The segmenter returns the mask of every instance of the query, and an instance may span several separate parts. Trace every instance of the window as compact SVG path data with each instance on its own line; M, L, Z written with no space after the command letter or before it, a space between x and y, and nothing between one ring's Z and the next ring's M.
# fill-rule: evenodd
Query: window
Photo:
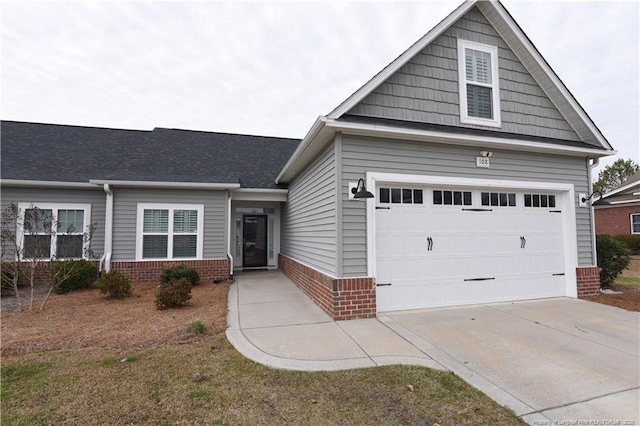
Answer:
M88 242L84 239L90 222L90 204L33 204L29 205L20 203L19 207L22 212L20 239L19 243L25 259L38 258L42 259L59 258L87 258Z
M467 205L467 206L472 204L472 193L469 191L462 191L440 190L433 190L433 204L436 205Z
M481 206L493 206L512 207L516 207L516 193L507 193L485 192L481 192Z
M394 204L423 204L423 190L419 189L401 188L379 188L379 204L386 204L390 203Z
M497 127L501 127L498 67L497 47L458 39L458 66L461 122L463 123Z
M630 215L631 223L631 233L634 234L640 234L640 214L632 214Z
M556 208L556 202L555 195L545 194L524 194L524 207L547 208Z
M197 259L203 257L203 205L178 205L138 204L138 218L136 248L136 260L163 259Z

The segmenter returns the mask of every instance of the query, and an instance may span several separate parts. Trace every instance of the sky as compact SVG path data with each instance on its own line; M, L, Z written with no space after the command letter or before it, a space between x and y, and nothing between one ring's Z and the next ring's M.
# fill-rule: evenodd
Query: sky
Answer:
M240 1L230 2L204 1L55 1L4 0L0 3L1 25L1 90L0 119L7 120L146 130L156 127L303 138L317 117L331 111L457 7L462 1L390 2L341 1L305 2ZM504 5L619 154L601 161L599 170L619 157L640 162L640 116L639 1L527 1L503 0Z

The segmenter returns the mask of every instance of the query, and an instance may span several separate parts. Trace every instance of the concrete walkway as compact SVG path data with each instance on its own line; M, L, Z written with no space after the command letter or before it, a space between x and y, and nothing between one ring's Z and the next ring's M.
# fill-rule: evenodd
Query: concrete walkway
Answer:
M394 364L411 364L452 371L502 405L509 407L530 424L550 424L550 420L575 421L631 421L640 426L640 314L585 301L566 298L381 314L375 319L334 322L279 271L257 271L236 274L236 283L230 288L227 337L237 350L250 359L275 368L315 371L360 368Z

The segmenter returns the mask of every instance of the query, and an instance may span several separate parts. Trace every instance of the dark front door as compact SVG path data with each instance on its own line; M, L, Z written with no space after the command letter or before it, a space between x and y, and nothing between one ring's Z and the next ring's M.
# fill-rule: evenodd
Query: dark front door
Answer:
M243 267L262 267L267 266L267 215L245 215L243 218L243 238L244 246Z

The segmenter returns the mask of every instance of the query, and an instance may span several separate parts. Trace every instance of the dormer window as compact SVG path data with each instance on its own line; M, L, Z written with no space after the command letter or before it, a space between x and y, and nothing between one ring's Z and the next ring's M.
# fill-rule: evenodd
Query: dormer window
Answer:
M458 58L460 105L461 123L498 127L501 125L500 114L498 74L498 59L496 47L458 39Z

